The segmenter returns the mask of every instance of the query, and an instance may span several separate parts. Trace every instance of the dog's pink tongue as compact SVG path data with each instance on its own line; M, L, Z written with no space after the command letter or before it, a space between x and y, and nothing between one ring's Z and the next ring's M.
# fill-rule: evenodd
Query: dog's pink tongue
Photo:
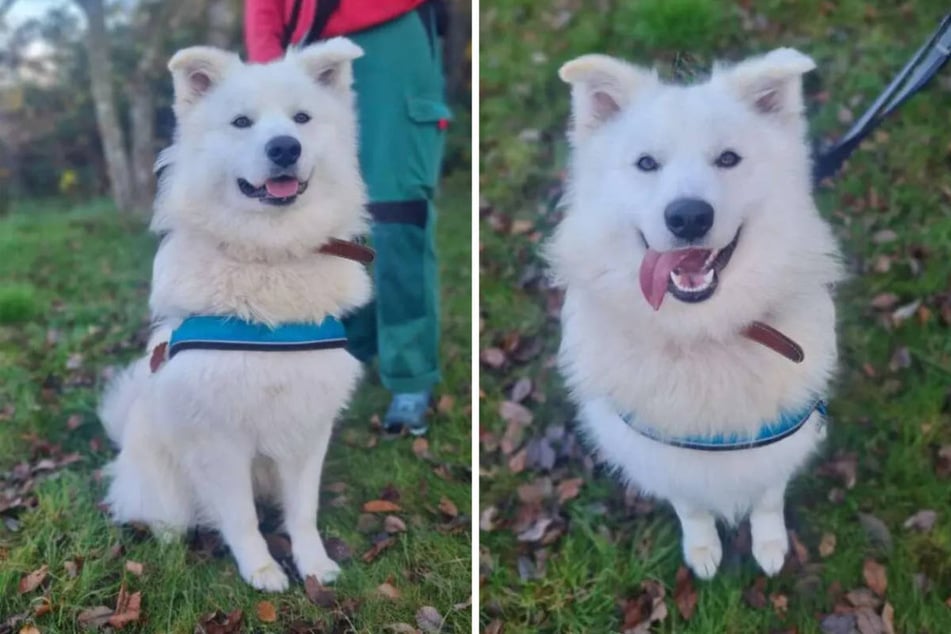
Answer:
M278 198L284 198L296 195L298 188L298 181L291 179L270 179L265 182L266 190L270 196Z
M703 265L709 251L701 249L686 249L663 252L659 252L649 249L643 258L639 273L640 286L645 297L654 310L659 310L667 290L670 273L679 267L699 270Z

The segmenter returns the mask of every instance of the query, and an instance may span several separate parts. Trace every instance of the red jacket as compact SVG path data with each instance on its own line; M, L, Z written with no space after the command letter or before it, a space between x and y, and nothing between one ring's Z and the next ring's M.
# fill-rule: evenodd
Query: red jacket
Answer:
M261 63L273 60L284 54L281 45L285 26L289 22L295 0L245 0L245 35L249 61ZM321 37L341 35L365 29L390 20L414 9L426 0L341 0L339 7L333 12ZM313 23L318 0L302 0L297 22L291 38L291 43L298 43L306 36Z

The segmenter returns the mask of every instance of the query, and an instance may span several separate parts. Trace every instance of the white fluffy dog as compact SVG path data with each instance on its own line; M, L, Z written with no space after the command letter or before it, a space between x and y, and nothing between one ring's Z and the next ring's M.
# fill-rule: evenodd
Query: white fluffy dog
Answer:
M197 524L219 529L235 557L242 577L257 589L277 591L288 587L287 577L269 553L258 527L254 500L264 498L280 503L299 574L330 582L340 568L328 557L316 527L320 476L335 417L347 403L361 375L360 363L342 348L302 351L186 350L165 361L163 345L183 319L196 315L222 316L274 327L287 322L313 324L345 314L369 300L371 282L361 263L316 250L333 239L345 240L365 232L364 187L359 173L351 63L363 51L347 39L337 39L288 53L285 59L266 65L244 65L235 54L204 46L179 51L170 62L178 123L175 144L158 159L164 170L151 228L164 236L155 259L150 304L154 328L146 356L121 373L104 394L100 414L106 430L121 451L108 470L112 478L107 500L116 521L143 521L160 535L176 535Z
M713 577L723 554L715 523L718 517L732 523L749 514L755 560L770 576L781 570L788 547L783 508L785 486L825 436L821 402L836 366L835 312L829 286L842 276L836 242L813 202L800 76L814 68L813 60L793 49L780 49L729 67L716 67L708 81L693 86L665 85L654 73L607 56L588 55L564 64L559 75L572 86L572 153L566 215L547 251L557 279L566 289L560 362L579 409L582 426L604 458L644 492L670 501L681 521L685 561L701 578Z

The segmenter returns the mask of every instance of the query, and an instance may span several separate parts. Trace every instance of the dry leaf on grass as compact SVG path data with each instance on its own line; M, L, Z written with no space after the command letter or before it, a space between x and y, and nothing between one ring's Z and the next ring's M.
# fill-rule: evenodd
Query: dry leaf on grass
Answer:
M370 563L376 559L383 551L395 544L396 540L394 537L389 537L377 542L367 551L361 557L365 563Z
M394 601L400 598L401 594L397 588L388 582L384 582L384 583L378 586L377 590L380 594L386 598Z
M818 549L819 553L822 558L826 558L830 556L834 553L836 546L836 536L832 533L827 532L822 535Z
M560 482L557 487L558 499L560 503L576 498L580 493L581 488L584 482L584 478L570 478Z
M129 594L125 588L125 586L121 586L117 600L117 604L114 613L108 620L108 624L117 629L120 629L128 624L137 622L140 616L141 598L141 593L137 592Z
M239 634L242 630L243 612L239 609L226 614L220 610L209 614L201 618L195 629L195 634Z
M372 500L367 502L363 506L363 511L369 513L389 513L398 512L402 510L400 506L388 500Z
M689 621L693 615L698 601L698 595L693 583L690 573L686 567L681 565L676 574L674 595L674 600L679 613L685 621Z
M270 601L260 601L256 607L256 613L259 620L266 623L272 623L277 621L277 612L275 607Z
M22 577L21 578L18 585L18 590L19 594L23 594L31 592L41 585L48 575L48 565L44 565Z
M863 566L863 577L867 586L879 596L884 596L887 586L887 579L885 567L872 559L866 559Z
M388 533L392 534L406 532L407 527L404 521L399 517L392 515L385 516L383 523L383 530Z
M113 615L115 610L106 606L97 606L97 607L86 609L79 613L77 620L80 625L86 628L98 628L106 624Z
M934 510L927 509L918 511L907 519L902 526L906 529L911 529L923 532L929 532L933 527L938 516Z
M309 575L304 579L305 594L312 603L320 607L327 608L331 608L337 603L337 599L335 591L321 584L314 575Z
M144 572L144 568L143 564L132 560L127 560L125 563L125 570L137 577L141 577Z
M443 622L443 617L436 608L429 606L424 606L419 609L416 614L417 625L425 634L437 634L442 630Z
M429 450L429 443L427 439L423 437L415 438L412 444L412 451L416 457L424 460L432 458L432 456Z
M454 518L458 516L459 512L455 504L451 500L444 496L440 500L438 506L439 510L445 515L450 518Z

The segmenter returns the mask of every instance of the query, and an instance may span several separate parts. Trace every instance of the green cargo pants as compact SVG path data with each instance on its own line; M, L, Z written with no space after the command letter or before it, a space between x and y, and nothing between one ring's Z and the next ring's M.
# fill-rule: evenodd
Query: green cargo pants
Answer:
M440 43L434 21L429 11L413 11L392 21L348 36L364 50L364 56L353 63L360 127L359 155L362 173L368 186L372 222L371 241L378 254L374 266L374 300L345 321L352 354L365 362L378 355L381 383L393 392L416 392L428 390L439 380L439 311L437 267L435 245L435 210L432 202L440 171L446 126L451 115L445 103Z

